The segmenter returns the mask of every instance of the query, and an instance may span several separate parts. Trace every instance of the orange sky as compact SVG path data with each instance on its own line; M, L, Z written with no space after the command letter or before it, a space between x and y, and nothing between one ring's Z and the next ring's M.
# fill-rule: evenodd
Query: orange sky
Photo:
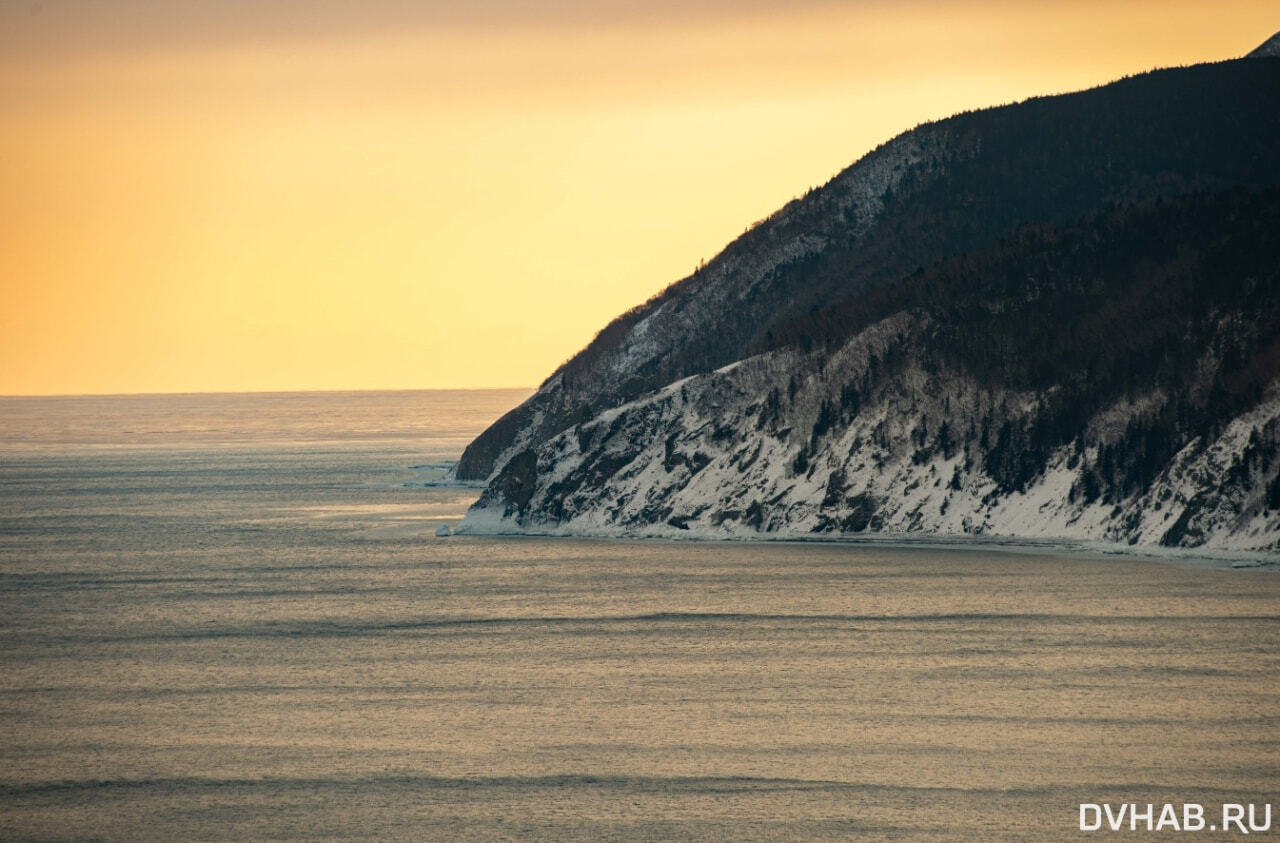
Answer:
M1240 56L1280 27L1272 2L1092 2L811 2L807 0L475 0L467 4L402 0L59 0L0 6L0 394L518 386L537 384L611 318L686 274L752 223L905 128L955 111L1088 86L1148 68Z

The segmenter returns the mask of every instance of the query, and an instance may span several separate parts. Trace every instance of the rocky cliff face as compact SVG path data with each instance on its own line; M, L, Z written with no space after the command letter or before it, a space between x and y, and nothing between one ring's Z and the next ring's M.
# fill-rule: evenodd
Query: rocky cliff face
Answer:
M467 449L458 476L491 480L464 529L647 535L853 534L869 531L1075 537L1148 544L1280 550L1280 306L1279 201L1268 187L1280 181L1279 60L1261 59L1162 71L1091 91L963 115L906 133L753 228L701 271L607 326L593 343Z
M957 373L929 371L910 363L873 389L857 412L829 422L830 407L843 388L815 363L784 352L765 354L719 372L690 378L602 415L512 459L463 522L468 532L531 532L578 535L728 538L856 535L870 532L1068 538L1135 544L1280 551L1280 506L1275 469L1280 462L1280 391L1270 388L1264 400L1211 436L1191 440L1168 460L1152 480L1131 494L1112 496L1087 491L1101 454L1134 421L1154 411L1161 396L1148 396L1108 408L1090 418L1089 435L1054 448L1022 489L1005 488L983 465L986 453L977 437L947 434L947 425L972 432L983 420L1004 426L1034 420L1045 399L1035 394L986 389ZM867 364L894 347L910 347L928 325L905 317L869 327L833 356L835 366ZM796 394L771 400L777 385L800 375Z

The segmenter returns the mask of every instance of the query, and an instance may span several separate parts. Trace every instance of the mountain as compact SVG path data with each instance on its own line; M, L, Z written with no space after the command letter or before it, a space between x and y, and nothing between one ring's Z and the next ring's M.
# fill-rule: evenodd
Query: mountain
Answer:
M1273 57L1280 56L1280 32L1279 31L1254 50L1247 54L1246 58L1250 58Z
M607 325L591 343L467 448L456 475L490 482L462 528L608 534L792 535L887 531L1083 537L1130 543L1280 549L1280 287L1279 144L1280 59L1264 57L1150 72L1092 90L959 115L906 132L750 229L699 271Z

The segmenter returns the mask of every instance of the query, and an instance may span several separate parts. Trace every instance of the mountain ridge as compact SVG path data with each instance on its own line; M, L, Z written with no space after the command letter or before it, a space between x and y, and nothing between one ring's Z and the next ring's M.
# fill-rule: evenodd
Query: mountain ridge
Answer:
M1268 104L1280 100L1280 62L1264 58L1154 71L1083 92L1039 98L923 125L883 145L804 197L788 204L729 245L704 268L606 326L590 345L554 373L531 398L468 447L457 476L492 481L463 526L631 531L719 517L710 527L725 533L801 529L832 533L885 529L994 533L1032 529L1010 513L990 510L980 522L921 516L895 521L900 507L885 507L888 478L853 472L862 491L850 494L850 459L799 441L862 428L856 412L818 422L823 409L847 404L849 384L829 384L801 411L794 372L827 367L865 374L872 358L841 351L874 327L892 323L913 339L899 350L917 361L939 356L927 333L951 324L906 305L873 321L868 314L933 271L936 290L947 290L937 267L992 249L1026 227L1071 231L1072 220L1181 196L1216 195L1240 185L1255 191L1276 183L1280 157L1271 141L1280 127ZM787 461L796 489L781 498L777 489L732 517L714 502L768 485L761 476L740 469L745 455L680 450L679 442L703 439L651 403L676 385L704 396L735 369L752 376L757 399L775 395L773 413L802 415L810 435L767 447L760 405L731 423L715 420L698 398L691 404L724 439L752 439L776 471ZM976 490L989 480L988 501L1042 487L1063 442L1043 440L1047 416L1031 423L1004 412L987 414L995 441L965 442ZM1219 441L1231 425L1221 407L1202 408L1186 389L1158 387L1177 397L1163 402L1159 453L1170 471L1185 440ZM721 459L734 461L735 477L702 491L712 502L694 517L659 502L691 495L644 469L659 438L666 475L704 463L691 477ZM614 477L643 477L648 486L624 485L629 499L648 494L657 507L591 507L591 496L617 493ZM1112 539L1149 543L1167 540L1129 514L1130 528L1090 527ZM1206 516L1188 519L1173 544L1217 541ZM1052 395L1052 385L982 384L989 396ZM623 448L599 431L605 418L615 425L644 448ZM1150 239L1139 212L1123 211L1111 222ZM1106 493L1137 499L1136 481L1108 477ZM955 380L942 391L961 401L966 366L952 367ZM1127 385L1129 397L1150 401L1154 383ZM1159 472L1120 461L1148 487ZM1269 381L1259 388L1252 378L1248 404L1261 407ZM1274 361L1253 345L1232 354L1257 355L1269 375ZM571 494L564 466L581 457ZM1178 211L1203 224L1202 210L1185 203ZM820 501L839 497L839 512L821 513ZM862 385L884 399L889 380ZM861 395L864 411L894 413ZM1099 460L1101 441L1076 444ZM842 445L851 456L866 445L850 439ZM1269 536L1266 520L1245 530ZM891 462L904 455L889 448L880 457ZM841 319L848 324L838 337L830 329ZM797 466L818 457L822 470ZM564 445L571 437L579 443L572 456ZM1078 474L1062 495L1084 480Z

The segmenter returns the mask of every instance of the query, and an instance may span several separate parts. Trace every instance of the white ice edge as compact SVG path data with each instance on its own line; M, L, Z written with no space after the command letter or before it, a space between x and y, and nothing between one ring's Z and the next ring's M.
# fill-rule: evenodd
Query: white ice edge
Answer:
M634 541L680 541L706 543L775 543L845 545L871 547L979 551L1113 559L1118 558L1224 569L1280 570L1280 557L1265 552L1130 545L1083 539L932 533L912 533L816 534L797 531L780 531L773 533L711 531L677 528L666 525L652 525L641 529L598 527L586 529L522 528L503 518L481 510L469 512L454 531L455 535L494 538L547 538Z

